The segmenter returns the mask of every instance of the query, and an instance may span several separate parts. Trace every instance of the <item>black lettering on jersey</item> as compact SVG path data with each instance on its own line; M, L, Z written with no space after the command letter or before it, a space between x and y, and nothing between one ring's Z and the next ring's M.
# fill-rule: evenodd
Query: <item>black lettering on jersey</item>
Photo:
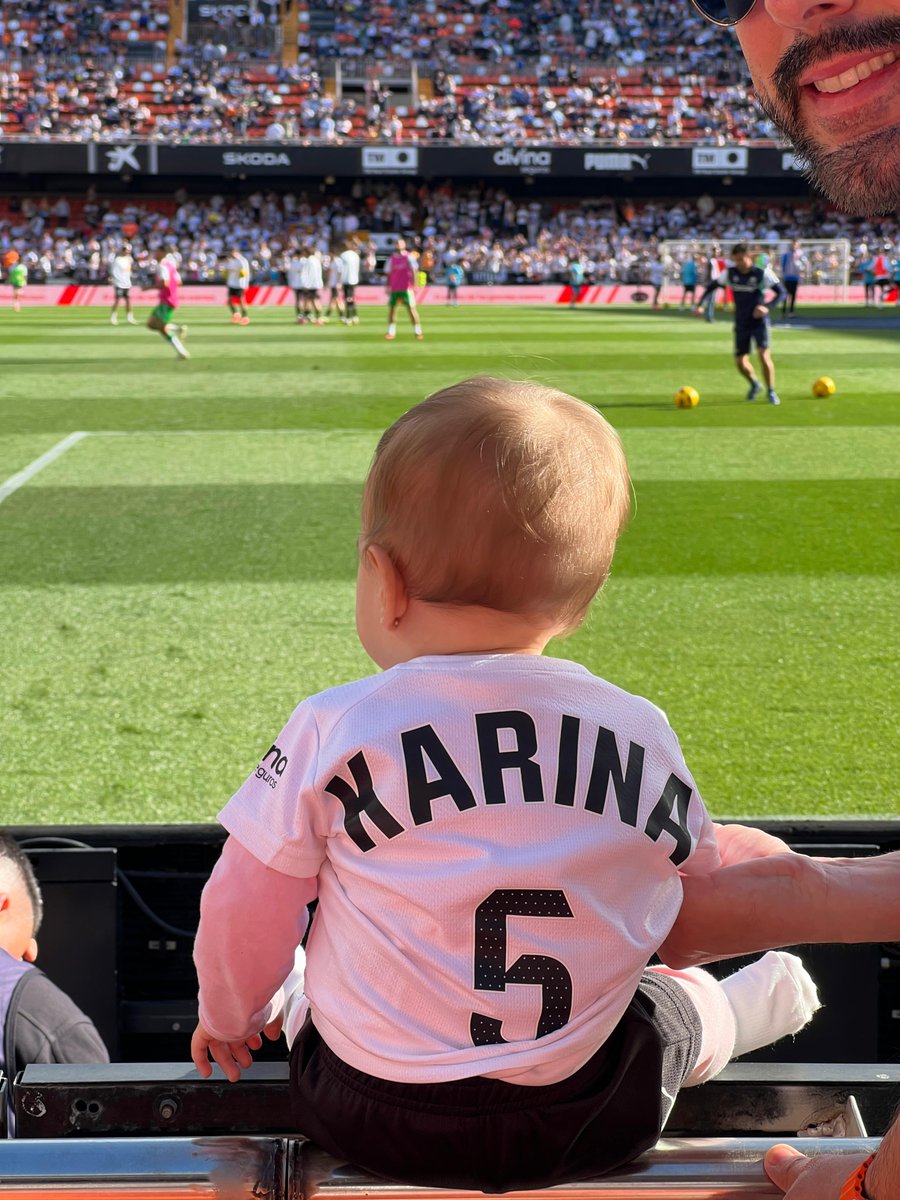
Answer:
M416 826L432 822L432 800L449 795L460 812L477 806L472 790L431 725L427 724L418 728L401 733L411 814ZM437 773L437 778L429 779L426 768L426 756Z
M661 796L648 819L644 831L655 843L663 832L670 834L675 840L675 848L669 856L676 867L690 855L692 848L691 836L687 826L687 813L693 789L673 775L669 775Z
M558 770L554 800L555 804L574 807L577 781L579 739L580 735L580 719L570 715L563 715L561 723L558 758Z
M287 755L283 755L281 750L277 745L273 744L262 758L261 763L264 764L271 758L274 771L279 776L283 775L288 763Z
M516 770L520 773L523 797L526 803L543 802L544 798L540 767L534 760L537 750L537 735L533 719L523 711L511 711L475 714L475 718L485 800L487 804L505 804L506 800L503 771ZM499 729L512 729L516 736L516 749L505 751L500 749Z
M346 762L357 788L357 792L341 777L335 774L324 789L337 798L344 807L344 830L361 850L365 852L375 847L375 843L363 827L361 815L365 814L387 838L392 838L405 831L403 827L381 803L374 790L371 772L361 750Z
M620 819L625 823L636 828L645 753L645 748L634 742L630 742L626 767L623 773L615 735L612 731L601 726L598 731L591 774L585 801L585 810L598 813L604 812L610 779L613 783Z
M557 889L497 889L477 907L475 917L474 960L474 987L481 991L504 992L509 984L540 985L542 993L542 1006L535 1036L541 1038L564 1026L571 1016L573 984L569 971L560 960L540 954L523 954L507 967L508 934L507 917L550 918L575 918L564 891ZM501 1020L482 1013L474 1012L470 1016L470 1033L474 1045L504 1044Z

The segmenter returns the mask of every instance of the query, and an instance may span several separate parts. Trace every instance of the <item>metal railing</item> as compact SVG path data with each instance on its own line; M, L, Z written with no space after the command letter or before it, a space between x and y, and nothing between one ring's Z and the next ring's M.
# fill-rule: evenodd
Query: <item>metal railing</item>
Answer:
M0 1145L0 1195L8 1200L48 1200L65 1196L112 1200L244 1200L263 1195L269 1200L442 1200L484 1200L481 1192L424 1188L376 1179L353 1167L340 1164L298 1137L230 1137L204 1138L135 1138L11 1141ZM552 1196L572 1200L659 1200L667 1196L706 1200L773 1200L783 1194L766 1177L761 1161L773 1138L666 1140L627 1166L603 1178L555 1187ZM808 1154L835 1154L862 1157L878 1147L877 1139L822 1139L789 1141ZM516 1189L519 1200L546 1200L546 1191Z

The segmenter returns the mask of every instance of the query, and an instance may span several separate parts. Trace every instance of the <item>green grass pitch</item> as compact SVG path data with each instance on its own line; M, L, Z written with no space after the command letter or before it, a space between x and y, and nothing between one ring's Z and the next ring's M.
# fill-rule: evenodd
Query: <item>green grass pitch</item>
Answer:
M748 403L732 363L730 325L725 317L711 327L673 311L464 308L424 310L426 340L418 345L403 322L393 345L383 342L384 312L364 309L360 327L297 328L286 310L262 311L247 328L229 326L225 311L186 311L192 360L185 364L144 327L109 326L104 310L0 311L0 487L76 430L87 434L0 501L0 823L207 822L249 772L297 702L307 694L372 670L356 641L353 624L356 519L361 482L378 433L408 406L440 386L483 372L553 383L598 406L623 435L634 478L636 513L620 544L611 579L581 632L552 648L665 708L710 810L718 817L897 815L897 697L898 332L887 312L868 328L776 328L773 342L782 407ZM697 410L676 410L671 396L684 383L702 394ZM815 400L810 385L822 373L837 380L837 395Z

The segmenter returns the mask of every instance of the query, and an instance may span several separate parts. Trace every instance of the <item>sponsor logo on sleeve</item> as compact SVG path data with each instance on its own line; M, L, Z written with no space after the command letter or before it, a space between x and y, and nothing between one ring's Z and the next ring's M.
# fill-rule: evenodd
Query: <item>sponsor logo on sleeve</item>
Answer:
M749 164L749 150L745 147L695 147L692 151L692 174L697 175L747 175Z
M374 146L361 148L361 166L364 174L417 174L419 165L418 149L414 147L391 147Z
M263 757L255 773L257 779L261 780L272 789L276 788L278 781L283 774L288 764L288 759L277 745L273 744Z

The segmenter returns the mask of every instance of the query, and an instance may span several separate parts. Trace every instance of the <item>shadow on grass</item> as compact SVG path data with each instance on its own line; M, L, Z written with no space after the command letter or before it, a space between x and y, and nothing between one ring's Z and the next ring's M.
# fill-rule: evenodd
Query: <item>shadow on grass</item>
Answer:
M0 585L30 585L172 583L180 581L317 582L354 579L360 487L348 484L222 486L24 488L0 507ZM617 576L773 574L878 575L888 572L897 551L891 517L897 510L898 484L892 480L762 481L636 482L636 515L621 541L615 564Z

